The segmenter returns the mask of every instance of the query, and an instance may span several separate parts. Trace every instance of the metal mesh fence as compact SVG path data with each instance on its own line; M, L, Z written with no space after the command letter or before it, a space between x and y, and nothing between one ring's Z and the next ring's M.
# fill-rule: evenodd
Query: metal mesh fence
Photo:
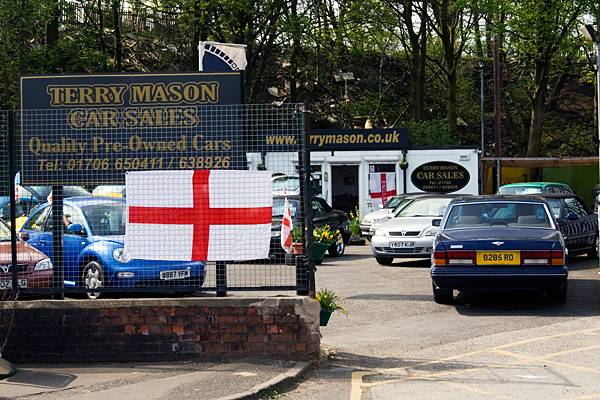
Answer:
M143 291L175 291L180 292L242 290L304 290L308 284L302 257L286 256L279 242L284 198L288 198L295 226L304 226L303 187L304 116L298 104L279 106L263 105L91 108L32 110L10 113L15 119L15 148L6 149L7 123L2 124L1 162L7 187L12 179L7 169L8 151L16 155L16 168L20 173L16 221L19 238L18 282L22 293L47 292L85 293L92 298L104 292ZM6 122L9 112L0 114L0 123ZM3 223L2 234L11 236ZM10 280L1 272L2 282ZM7 213L2 219L11 221Z

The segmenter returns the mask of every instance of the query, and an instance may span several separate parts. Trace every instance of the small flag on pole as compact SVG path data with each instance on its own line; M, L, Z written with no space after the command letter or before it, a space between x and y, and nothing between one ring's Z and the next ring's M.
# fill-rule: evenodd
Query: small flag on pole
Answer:
M292 232L293 226L290 209L287 197L285 197L284 204L284 208L283 217L281 225L281 246L289 255L292 251Z

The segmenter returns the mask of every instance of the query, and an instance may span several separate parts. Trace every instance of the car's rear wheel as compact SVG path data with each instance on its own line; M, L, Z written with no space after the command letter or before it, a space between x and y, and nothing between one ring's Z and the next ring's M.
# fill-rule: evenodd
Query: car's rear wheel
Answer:
M336 240L335 241L328 250L329 254L330 255L334 257L338 257L343 255L345 253L346 243L345 243L343 234L340 233L340 234L336 236Z
M391 257L376 257L376 260L378 264L383 265L391 265L393 261L393 258Z
M566 281L563 285L557 288L552 289L548 290L547 294L548 300L553 301L551 302L559 303L561 304L566 302L568 289L568 286Z
M100 297L101 293L100 292L88 291L91 289L98 289L103 287L105 282L103 267L99 262L95 261L89 261L84 267L82 271L82 281L83 285L86 290L85 296L89 299L96 299Z
M600 252L600 236L599 236L595 238L594 242L593 247L589 249L587 253L587 257L591 259L598 259Z
M436 288L434 284L433 287L433 291L434 301L439 304L444 304L449 305L453 303L453 291L452 289L448 289Z

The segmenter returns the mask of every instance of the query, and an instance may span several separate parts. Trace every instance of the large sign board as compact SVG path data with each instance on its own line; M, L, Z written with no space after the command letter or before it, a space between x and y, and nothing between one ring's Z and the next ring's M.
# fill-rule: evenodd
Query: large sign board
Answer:
M212 169L243 168L245 160L242 150L244 130L240 71L217 73L67 75L29 76L21 78L21 160L22 182L30 184L77 184L124 183L124 171L156 169Z

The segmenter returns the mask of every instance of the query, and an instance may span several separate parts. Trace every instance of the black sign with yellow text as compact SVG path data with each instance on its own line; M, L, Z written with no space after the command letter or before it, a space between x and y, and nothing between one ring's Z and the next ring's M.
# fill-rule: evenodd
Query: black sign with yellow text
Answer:
M447 161L435 161L420 165L413 170L411 174L411 181L415 187L426 192L449 193L458 191L463 188L469 183L470 175L467 169L461 165Z
M244 130L240 71L219 73L67 75L29 76L21 78L21 180L28 184L76 184L123 183L125 171L153 169L213 169L244 168L245 158L242 151Z
M308 146L311 151L331 151L354 150L399 150L406 149L409 145L409 130L406 128L387 128L383 129L316 129L309 131Z

